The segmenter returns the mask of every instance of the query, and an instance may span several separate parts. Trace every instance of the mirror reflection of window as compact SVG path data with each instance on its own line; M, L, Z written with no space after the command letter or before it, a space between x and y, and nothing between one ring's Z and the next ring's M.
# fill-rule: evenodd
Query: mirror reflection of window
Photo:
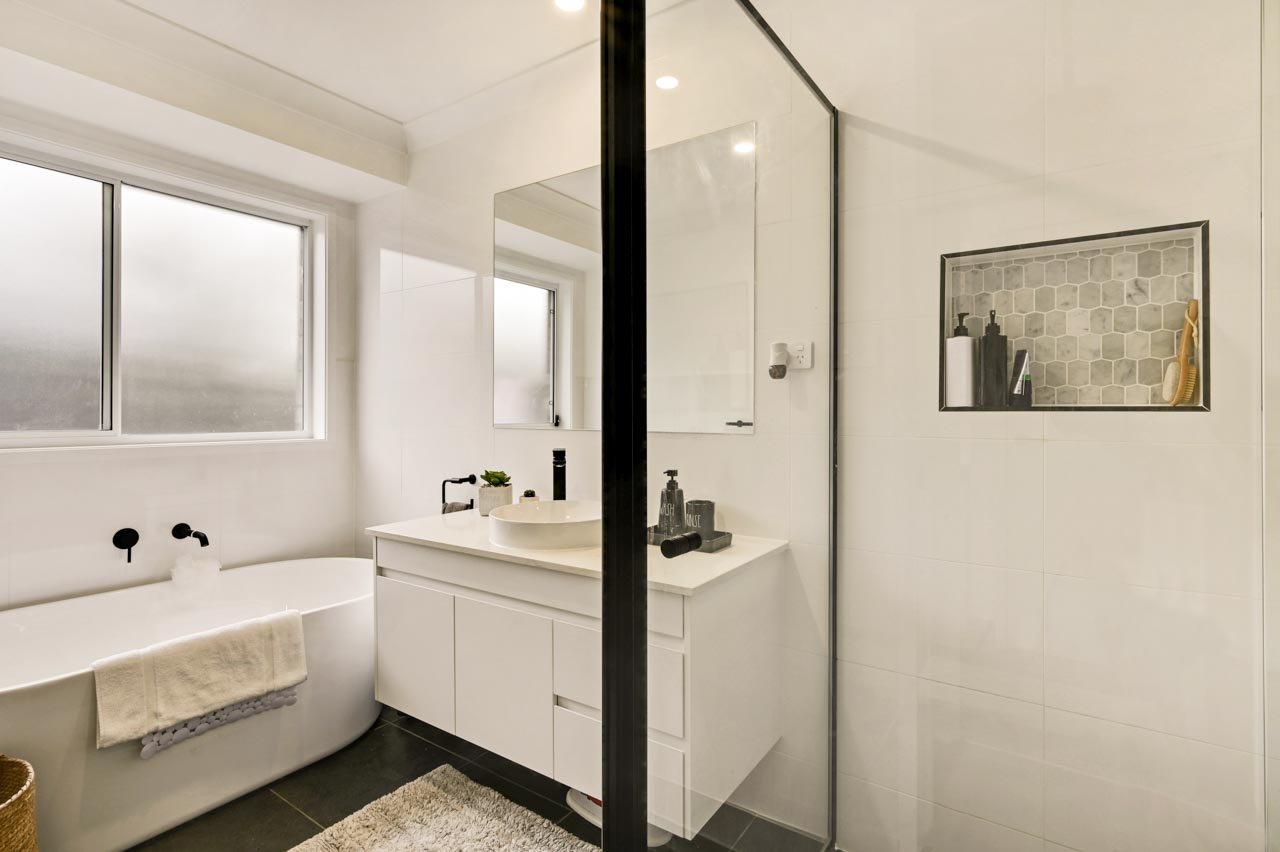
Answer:
M550 426L555 424L555 291L544 287L498 278L494 282L494 420L496 424Z
M648 427L651 432L753 434L755 380L756 128L752 122L652 149L648 157L647 309L648 313L647 368ZM553 424L563 429L600 429L600 320L603 297L599 167L592 167L498 193L494 202L494 267L497 278L553 288L559 301L553 338ZM509 384L498 366L494 389L495 426L547 426L546 418L528 421L529 383ZM511 342L495 341L495 363L502 358L498 349L511 350Z

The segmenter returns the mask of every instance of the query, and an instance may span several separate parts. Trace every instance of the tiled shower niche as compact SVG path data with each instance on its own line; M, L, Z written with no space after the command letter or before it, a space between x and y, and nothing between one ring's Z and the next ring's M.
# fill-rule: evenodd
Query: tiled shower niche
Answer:
M1033 409L1081 409L1208 410L1208 221L1046 242L942 255L942 344L940 348L939 401L940 410L1020 410L1011 406L947 406L946 401L946 340L952 337L961 313L968 314L964 325L979 344L992 309L1008 341L1007 373L1011 378L1016 350L1029 351ZM1176 360L1189 299L1198 299L1197 334L1193 335L1190 361L1200 371L1192 401L1175 407L1165 401L1162 390L1166 368Z

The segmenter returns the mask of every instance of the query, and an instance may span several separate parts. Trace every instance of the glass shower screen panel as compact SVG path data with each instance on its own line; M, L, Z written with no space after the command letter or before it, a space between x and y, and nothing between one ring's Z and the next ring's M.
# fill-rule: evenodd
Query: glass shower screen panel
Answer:
M667 542L662 552L691 551L667 559L651 546L648 693L650 822L681 837L760 848L817 848L830 837L829 772L830 638L829 634L832 161L832 114L745 6L733 0L694 0L676 5L651 0L648 33L647 134L650 150L679 152L688 162L648 170L648 385L669 390L649 397L648 482L651 543ZM733 411L736 399L750 400L751 422L713 434L652 431L654 422L697 422L713 410ZM808 352L770 374L770 352ZM655 399L688 406L683 411L654 411ZM746 228L750 239L729 238Z

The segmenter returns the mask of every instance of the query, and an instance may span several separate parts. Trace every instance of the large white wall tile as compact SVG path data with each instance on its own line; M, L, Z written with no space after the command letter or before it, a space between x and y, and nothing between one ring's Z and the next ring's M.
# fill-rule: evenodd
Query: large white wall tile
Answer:
M1260 604L1245 598L1158 590L1100 581L1045 575L1045 701L1048 706L1247 751L1259 751L1262 742L1261 711Z
M4 544L0 544L0 610L9 607L10 591L10 573L9 568L10 562L8 541L11 534L7 525L0 525L0 536L4 536Z
M897 2L832 2L828 0L797 0L793 4L795 51L846 115L842 116L847 148L853 152L844 169L842 196L848 208L1036 175L1043 169L1044 129L1042 119L1045 24L1043 4L1015 0L991 0L958 8L942 0L901 0Z
M1026 441L953 440L843 438L841 442L840 521L844 546L945 560L1036 570L1040 569L1039 532L1043 521L1039 498L1043 471L1041 443Z
M1115 4L1106 0L1047 0L1046 12L1051 34L1044 44L1046 169L1052 171L1129 158L1139 150L1145 155L1175 148L1183 149L1258 134L1260 68L1257 3L1246 0L1172 6L1161 0L1127 0L1120 15ZM1201 104L1192 122L1185 121L1187 103Z
M1043 696L1043 643L1042 578L1041 573L923 560L916 564L915 580L916 596L917 659L916 672L922 677L1027 701L1039 702Z
M827 546L791 543L782 560L781 594L782 598L781 641L784 647L813 654L827 655L830 648L829 615L830 569Z
M1045 446L1045 570L1054 573L1170 589L1256 597L1261 591L1260 487L1259 452L1256 446L1082 443L1048 442Z
M862 779L841 775L837 784L837 848L850 852L907 852L918 849L915 842L916 801L911 797L870 783Z
M917 711L916 678L858 664L841 662L838 666L837 704L839 716L839 728L837 765L841 773L902 793L915 795L917 783Z
M830 529L830 482L832 473L830 443L825 435L801 435L790 438L789 455L790 476L789 481L790 522L788 537L792 542L814 545L827 545Z
M417 287L405 290L402 297L401 339L402 357L407 364L418 362L428 363L436 356L448 354L472 354L480 345L478 325L482 295L479 279L465 278L460 280Z
M1261 849L1264 818L1262 757L1134 727L1050 709L1046 711L1046 837L1080 850L1107 850L1121 848L1158 848L1164 850L1230 850Z
M905 673L914 673L916 662L916 601L915 568L918 561L915 557L842 548L839 558L838 569L839 618L837 634L839 660Z
M829 709L826 686L829 678L829 658L825 655L784 647L780 653L782 677L781 698L782 737L775 750L804 764L826 767L830 738Z
M969 814L920 800L916 804L916 814L914 835L916 845L910 848L925 852L932 850L946 850L950 852L1040 852L1043 843L1040 838Z
M919 317L936 318L940 299L939 257L945 253L1028 242L1042 238L1044 217L1043 179L1037 177L981 186L853 210L841 215L841 321ZM846 159L850 156L846 142L844 150Z
M1043 824L1043 710L1041 706L920 679L917 689L918 702L917 715L917 795L922 799L1040 837Z

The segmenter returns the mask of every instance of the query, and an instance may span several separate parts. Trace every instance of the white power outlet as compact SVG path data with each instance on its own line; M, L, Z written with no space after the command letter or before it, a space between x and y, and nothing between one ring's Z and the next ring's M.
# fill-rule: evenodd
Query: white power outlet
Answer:
M813 368L813 342L788 343L789 363L789 368L798 370Z

